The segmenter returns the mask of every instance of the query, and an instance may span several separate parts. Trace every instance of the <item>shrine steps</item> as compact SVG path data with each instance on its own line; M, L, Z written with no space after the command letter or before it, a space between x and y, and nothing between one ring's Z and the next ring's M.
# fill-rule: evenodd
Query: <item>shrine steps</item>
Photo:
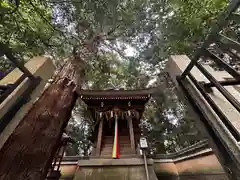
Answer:
M120 135L119 140L120 156L125 155L134 154L134 151L133 153L131 147L130 143L130 139L129 136L121 136ZM101 156L111 156L112 152L113 144L113 137L111 136L106 136L103 138L103 142L101 150Z

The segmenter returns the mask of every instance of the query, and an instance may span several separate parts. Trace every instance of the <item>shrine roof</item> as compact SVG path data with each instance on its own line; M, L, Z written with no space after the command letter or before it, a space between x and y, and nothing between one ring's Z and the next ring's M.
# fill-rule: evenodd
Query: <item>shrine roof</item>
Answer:
M77 92L79 96L83 99L101 100L108 99L118 99L122 100L126 99L149 99L156 89L157 88L147 88L149 89L145 89L127 90L122 89L116 90L80 90Z
M141 117L144 110L145 105L148 101L153 93L156 92L157 88L150 88L146 89L126 90L122 89L116 90L110 89L112 90L77 90L78 95L84 102L88 107L88 109L95 118L96 112L105 112L110 111L115 108L121 109L121 111L135 110L139 112L139 117Z

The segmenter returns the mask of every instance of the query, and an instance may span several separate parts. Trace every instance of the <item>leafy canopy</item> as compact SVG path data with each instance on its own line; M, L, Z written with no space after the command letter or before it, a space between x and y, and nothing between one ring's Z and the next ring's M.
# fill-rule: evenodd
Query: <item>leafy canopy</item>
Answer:
M72 56L73 50L88 63L89 67L85 88L94 89L124 88L131 89L149 87L163 83L160 73L164 67L169 55L183 53L191 56L196 48L201 44L220 11L224 9L229 1L225 0L90 0L86 1L72 0L0 0L0 45L4 44L13 49L19 60L25 61L35 55L51 55L56 63L61 63L66 58ZM179 100L172 100L172 88L167 85L158 93L160 93L147 109L145 119L152 133L153 145L157 142L164 142L154 149L161 149L165 147L164 152L171 152L178 148L184 147L197 140L189 138L183 134L195 134L191 130L195 123L187 123L193 120ZM80 141L86 142L86 132L90 132L85 124L81 125L75 123L71 124L73 137L79 135ZM1 71L9 69L11 65L7 64L3 55L0 59L0 67ZM87 149L83 151L76 148L91 148L82 143L75 146L74 152L88 153ZM171 123L171 119L175 119L176 123Z

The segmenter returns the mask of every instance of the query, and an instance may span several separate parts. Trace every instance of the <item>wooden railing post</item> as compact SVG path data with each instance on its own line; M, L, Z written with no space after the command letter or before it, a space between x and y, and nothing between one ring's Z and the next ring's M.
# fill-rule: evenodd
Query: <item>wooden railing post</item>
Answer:
M135 142L134 134L133 127L132 118L130 117L126 118L128 119L129 132L131 145L132 152L135 154L136 153Z
M98 136L97 141L96 154L95 152L96 156L100 156L101 146L102 142L102 138L103 124L103 119L101 119L99 123Z

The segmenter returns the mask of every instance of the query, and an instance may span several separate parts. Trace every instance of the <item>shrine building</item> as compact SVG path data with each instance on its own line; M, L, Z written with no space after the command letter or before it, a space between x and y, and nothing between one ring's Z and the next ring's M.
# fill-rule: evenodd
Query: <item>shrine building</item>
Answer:
M106 91L83 90L80 92L81 98L86 104L93 118L94 122L94 129L93 136L91 137L94 147L90 157L104 157L108 158L110 157L116 159L124 157L133 157L139 155L138 143L141 134L141 130L139 126L140 122L144 109L145 105L148 101L151 96L153 89L146 89L142 90L104 90Z

